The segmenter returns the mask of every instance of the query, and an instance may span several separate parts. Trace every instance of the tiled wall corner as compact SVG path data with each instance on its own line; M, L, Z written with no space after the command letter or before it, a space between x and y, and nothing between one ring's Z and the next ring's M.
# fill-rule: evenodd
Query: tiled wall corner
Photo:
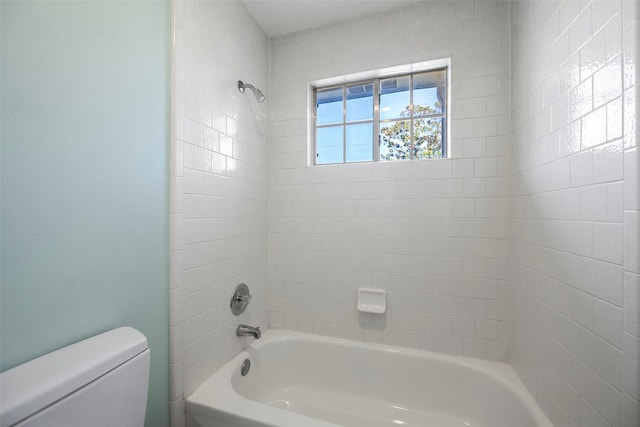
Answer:
M637 36L635 23L638 13L627 10L633 2L597 0L583 2L565 1L511 2L512 74L512 249L512 295L514 306L512 345L514 367L556 427L593 425L630 427L637 424L638 396L630 393L638 382L638 374L630 367L638 365L637 336L629 319L638 309L631 296L636 291L632 269L639 233L633 231L634 213L630 204L636 199L637 185L632 168L637 159L631 147L636 147L635 120L628 97L635 97L635 88L629 85L628 68L634 68Z
M258 105L253 97L238 93L237 80L247 81L262 89L268 97L268 40L239 1L230 2L173 0L172 39L171 239L170 394L171 426L178 427L185 425L184 400L197 386L242 349L246 342L235 335L235 327L240 322L267 327L267 133L268 102ZM247 311L238 318L229 311L229 300L235 286L242 281L249 285L254 299Z
M269 211L269 326L498 360L509 360L510 310L508 288L509 216L509 121L508 4L500 1L428 1L271 40L271 117ZM328 77L446 57L451 57L452 92L451 159L407 162L319 166L307 167L307 82ZM388 290L388 312L380 317L356 312L356 288L375 287Z
M169 410L171 427L184 427L185 421L183 392L184 388L183 355L183 342L182 311L184 238L183 215L183 177L184 173L183 160L184 86L184 0L172 0L171 33L171 84L170 123L170 255L170 315L169 392Z
M624 168L625 191L624 196L624 226L625 230L624 253L624 292L623 365L623 427L631 427L640 423L640 256L640 196L639 192L640 174L640 131L637 120L637 114L640 109L638 104L640 87L640 22L640 5L637 1L623 0L622 4L623 18L622 32L623 68L623 90Z

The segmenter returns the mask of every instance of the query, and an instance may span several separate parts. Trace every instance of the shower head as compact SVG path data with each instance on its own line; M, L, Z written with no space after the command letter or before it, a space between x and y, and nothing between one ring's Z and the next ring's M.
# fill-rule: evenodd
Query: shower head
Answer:
M256 99L258 103L264 102L265 98L264 94L262 93L260 89L254 87L253 85L244 83L243 82L239 80L237 84L238 88L238 90L242 93L244 93L246 88L248 88L252 90Z

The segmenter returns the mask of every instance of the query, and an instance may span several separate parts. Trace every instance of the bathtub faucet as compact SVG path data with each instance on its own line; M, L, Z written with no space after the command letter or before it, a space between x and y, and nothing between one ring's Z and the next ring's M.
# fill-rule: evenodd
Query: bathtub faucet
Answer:
M243 324L239 324L236 331L236 335L239 336L252 336L257 339L261 338L261 331L259 327L254 327L247 325Z

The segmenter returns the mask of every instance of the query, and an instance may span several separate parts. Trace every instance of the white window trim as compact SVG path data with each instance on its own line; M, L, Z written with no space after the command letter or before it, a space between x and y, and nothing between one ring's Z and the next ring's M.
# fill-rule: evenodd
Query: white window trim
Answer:
M447 68L446 77L447 92L446 115L446 148L447 158L452 158L451 107L452 102L451 95L451 77L452 73L451 62L451 58L444 58L440 59L431 60L379 69L308 81L307 88L307 166L328 166L356 164L360 164L363 162L327 164L315 164L315 140L314 133L315 125L313 101L315 88L348 84L354 82L366 80L387 78L403 74L415 74L443 68ZM388 162L373 161L365 163L386 163ZM427 161L436 159L421 159Z

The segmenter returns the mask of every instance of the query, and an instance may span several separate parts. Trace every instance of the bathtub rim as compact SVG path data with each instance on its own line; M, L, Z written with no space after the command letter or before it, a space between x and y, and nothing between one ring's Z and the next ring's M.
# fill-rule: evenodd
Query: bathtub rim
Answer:
M307 427L342 427L341 425L304 415L269 406L246 397L238 392L232 384L233 377L239 369L243 360L251 357L263 347L296 341L309 341L343 346L368 351L382 351L422 358L451 366L459 366L488 377L503 386L519 400L523 403L537 425L541 427L554 427L524 385L511 365L507 363L445 354L378 343L372 343L295 331L270 328L264 332L261 339L250 343L239 353L208 378L189 395L185 398L187 414L208 417L212 415L231 416L261 425L272 425L282 427L299 427L302 419ZM276 420L277 424L270 424L264 420ZM222 396L220 392L222 387L226 387L226 391Z

